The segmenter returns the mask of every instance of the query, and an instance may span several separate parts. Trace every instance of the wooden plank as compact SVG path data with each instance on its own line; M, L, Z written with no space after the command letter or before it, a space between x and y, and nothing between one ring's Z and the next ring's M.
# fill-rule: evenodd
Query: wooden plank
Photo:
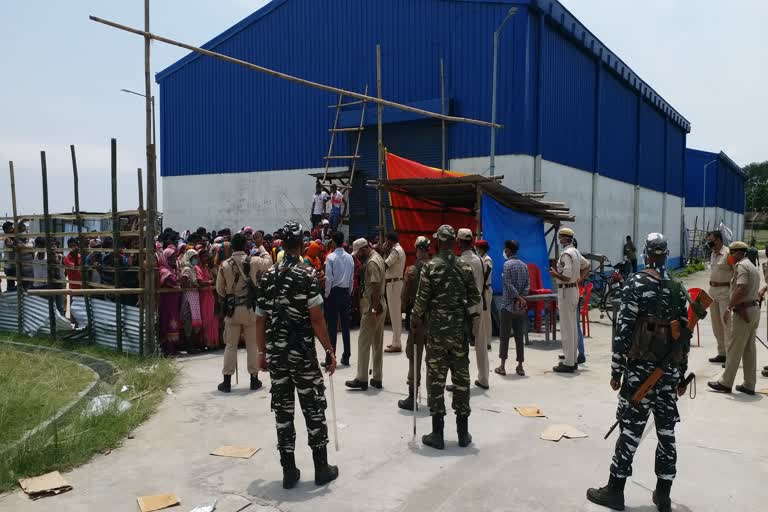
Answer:
M51 225L51 219L49 215L48 194L47 168L46 155L45 151L41 151L42 184L43 200L43 208L45 219L47 281L48 288L53 288L54 280L51 262L55 261L52 248ZM52 339L56 339L56 322L54 297L50 297L48 301L50 335Z

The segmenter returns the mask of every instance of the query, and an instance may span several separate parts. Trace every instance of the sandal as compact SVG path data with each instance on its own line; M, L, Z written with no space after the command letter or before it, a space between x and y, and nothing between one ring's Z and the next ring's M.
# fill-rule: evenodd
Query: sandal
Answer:
M525 376L525 372L521 365L516 368L516 374L519 376Z
M400 353L402 352L402 348L400 347L395 347L390 345L385 348L384 352L389 353Z
M502 367L498 367L494 369L494 373L495 373L502 376L506 376L506 371Z

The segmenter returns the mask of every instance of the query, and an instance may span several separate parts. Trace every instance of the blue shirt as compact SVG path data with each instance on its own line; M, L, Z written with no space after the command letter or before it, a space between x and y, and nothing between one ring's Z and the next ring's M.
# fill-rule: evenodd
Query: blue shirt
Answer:
M354 277L354 262L353 257L342 248L338 248L326 258L326 263L325 274L326 278L325 283L325 296L328 297L333 287L344 288L348 288L350 295L353 291Z
M515 304L515 299L528 295L530 286L528 269L526 264L516 257L513 257L505 261L503 268L503 290L502 309L511 312L516 311Z

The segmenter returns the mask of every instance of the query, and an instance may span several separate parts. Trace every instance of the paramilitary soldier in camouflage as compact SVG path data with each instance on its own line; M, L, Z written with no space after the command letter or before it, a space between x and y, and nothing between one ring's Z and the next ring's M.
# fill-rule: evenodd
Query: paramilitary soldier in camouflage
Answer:
M324 347L330 361L325 370L332 375L336 367L336 360L328 335L321 306L323 302L320 284L313 268L301 262L302 230L298 223L288 223L285 227L286 234L283 241L284 259L264 274L261 281L261 292L256 310L257 321L257 338L260 350L266 354L262 367L269 370L271 381L271 408L275 414L278 444L284 476L283 488L293 488L300 477L300 471L296 468L294 452L296 434L293 421L295 396L296 391L308 430L309 445L312 449L315 469L315 484L322 485L338 478L338 468L327 463L327 449L328 439L325 412L326 406L324 380L319 367L314 340L315 335Z
M587 490L588 501L616 510L624 510L624 489L626 478L632 475L632 461L650 414L654 416L658 441L655 464L657 484L652 498L660 511L671 511L670 489L676 474L676 452L674 430L679 419L676 401L685 391L684 378L690 346L690 332L687 328L687 314L686 293L682 285L672 280L665 268L668 251L667 242L660 233L648 234L645 247L645 270L632 276L623 291L613 348L611 387L620 391L617 415L620 427L620 434L616 445L608 483L604 488ZM665 373L636 407L629 400L658 366Z
M468 431L469 403L469 341L467 333L475 332L473 324L479 322L479 315L470 316L468 309L480 303L481 299L470 267L454 255L456 233L451 226L442 225L434 235L438 245L438 253L422 270L416 301L412 311L411 322L412 329L419 329L428 315L426 347L427 353L426 357L428 400L432 421L432 433L423 437L423 444L439 449L444 449L445 385L448 369L455 387L452 404L457 417L457 428L460 447L467 447L473 440Z

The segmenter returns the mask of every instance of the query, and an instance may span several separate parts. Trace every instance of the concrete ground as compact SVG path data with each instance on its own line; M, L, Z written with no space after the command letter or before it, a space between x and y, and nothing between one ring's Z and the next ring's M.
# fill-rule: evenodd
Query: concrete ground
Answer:
M605 484L616 435L606 442L602 437L615 419L616 393L609 388L610 326L592 323L592 338L587 340L588 361L575 376L551 373L559 348L533 335L534 344L526 348L526 377L491 375L491 390L472 389L470 428L476 442L467 450L457 447L453 415L446 417L446 451L436 451L421 445L420 436L429 431L430 423L425 406L418 415L418 441L412 442L412 416L397 409L396 401L405 395L406 355L385 355L383 390L347 391L342 383L354 376L354 368L340 368L335 378L340 446L338 454L330 444L329 459L340 467L340 478L328 486L316 488L303 419L297 416L297 460L303 479L295 490L283 491L268 391L247 392L247 378L241 375L241 384L228 396L214 390L220 379L221 353L179 360L182 374L173 396L168 396L157 413L117 450L65 475L75 490L63 495L33 502L19 492L0 498L1 511L136 511L136 496L176 492L183 511L221 499L219 510L235 510L252 502L248 510L363 512L367 511L602 511L584 498L587 487ZM673 487L674 511L764 511L768 493L764 482L768 474L768 396L718 395L707 390L706 382L719 376L721 368L706 361L715 352L709 319L701 323L701 348L693 348L689 366L698 376L698 395L694 401L686 396L679 403L682 422L678 427L678 477ZM652 511L651 492L656 482L653 470L655 434L651 431L639 448L635 461L635 475L626 487L627 510ZM590 437L555 443L538 439L548 425L565 422L582 430ZM208 452L228 444L261 448L250 460L213 457ZM537 405L547 418L525 418L515 413L514 406ZM708 281L705 272L688 279L688 286L702 286ZM759 369L768 363L768 351L757 345ZM498 363L498 340L494 340L492 367ZM758 389L768 388L768 379L758 376ZM240 353L240 367L245 369L245 353ZM475 375L474 357L470 368Z

